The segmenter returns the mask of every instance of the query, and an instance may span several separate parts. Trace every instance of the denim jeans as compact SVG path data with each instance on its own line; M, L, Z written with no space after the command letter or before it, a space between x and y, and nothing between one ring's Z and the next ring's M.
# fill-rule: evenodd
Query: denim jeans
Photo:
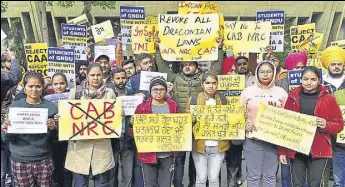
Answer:
M143 175L145 187L159 187L157 186L166 187L170 187L171 185L171 181L173 174L174 163L174 159L173 156L169 156L171 157L161 158L157 158L157 163L155 164L146 164L142 163L143 173Z
M5 150L1 150L1 187L5 187L6 178L6 174L9 173L10 173L11 169L10 169L11 167L10 154L9 152ZM12 181L13 183L13 180Z
M218 147L216 146L205 146L205 153L192 152L192 154L196 170L196 187L206 187L206 182L208 178L209 182L209 187L218 187L220 186L219 175L221 168L222 165L224 160L225 154L224 152L220 153L218 151Z
M184 168L185 164L186 154L185 152L182 152L178 154L175 160L175 164L174 177L173 181L174 187L183 187Z
M132 149L127 149L129 150L125 150L121 151L120 156L120 164L122 172L122 177L121 184L118 186L125 187L131 187L132 185L133 168L134 158L134 150Z
M334 183L334 187L341 187L345 186L345 149L338 146L335 149L333 157L333 167Z
M144 187L144 181L143 179L142 168L140 160L139 160L136 152L135 151L134 162L133 174L132 183L132 187Z
M109 187L111 186L109 182L110 180L110 171L112 170L109 170L105 172L97 175L93 176L94 184L95 187ZM74 186L75 187L88 187L89 185L89 178L91 174L91 168L90 170L90 175L84 175L76 173L73 172Z

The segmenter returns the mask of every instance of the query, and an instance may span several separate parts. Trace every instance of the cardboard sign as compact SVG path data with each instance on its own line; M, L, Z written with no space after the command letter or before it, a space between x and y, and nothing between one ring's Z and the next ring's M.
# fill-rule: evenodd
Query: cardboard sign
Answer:
M117 99L122 101L122 109L124 112L126 116L130 116L135 114L135 111L138 105L142 103L144 98L141 96L121 96L117 97Z
M218 60L218 47L217 42L219 26L219 18L217 14L203 14L199 15L195 14L180 15L160 14L158 17L159 21L158 25L159 33L159 37L161 41L159 46L161 54L164 60L169 61L213 61Z
M194 105L191 111L194 117L196 115L196 124L193 128L193 132L195 139L218 140L243 140L245 137L245 127L244 129L245 121L245 105Z
M131 34L132 40L132 50L134 54L149 53L155 53L156 49L156 47L155 43L158 32L158 26L153 24L145 24L141 25L134 25L132 28L132 36Z
M337 46L342 48L345 49L345 40L341 40L337 41L331 42L331 46Z
M67 49L75 49L75 59L78 60L87 60L85 49L87 45L87 39L88 41L87 34L87 26L83 25L67 24L62 23L62 46Z
M145 7L139 6L120 6L120 22L121 26L122 42L124 45L131 44L132 44L131 34L132 32L132 26L146 23L145 18ZM125 48L122 49L125 50Z
M111 21L109 20L104 22L103 22L99 24L91 26L91 27L95 42L96 43L103 41L106 41L106 39L113 38L114 36L113 27L112 29Z
M143 91L149 91L150 81L151 83L152 78L158 76L163 76L167 81L167 75L166 73L152 72L145 71L141 71L140 76L140 90Z
M48 76L48 48L46 43L26 43L28 44L24 44L25 53L26 55L27 65L28 71L34 71L39 74L41 74L44 78Z
M308 24L295 26L290 27L291 45L291 49L294 51L300 51L300 47L302 43L303 43L307 40L310 40L314 35L316 31L315 30L315 23L310 23L312 24Z
M342 132L338 133L337 138L337 143L344 144L345 144L345 106L341 106L340 104L339 108L340 107L342 114L342 115L344 122L344 128Z
M62 73L66 75L68 87L68 90L75 87L76 82L75 77L76 79L75 72L75 60L74 49L53 48L48 48L48 76L51 77L56 73Z
M110 60L116 60L115 46L111 45L107 45L109 46L95 46L94 50L95 52L95 59L96 59L101 55L105 55L109 56Z
M60 117L59 120L59 127L58 131L59 135L59 141L68 140L98 139L109 138L117 138L121 135L122 127L122 115L121 117L122 104L120 100L117 101L109 99L105 100L60 100L58 104L58 109Z
M218 75L218 83L217 90L243 90L245 87L245 76L243 75Z
M291 70L289 71L288 72L289 88L290 91L295 88L300 86L302 82L302 74L303 70ZM322 77L322 69L319 69L321 77L321 80L319 81L323 82Z
M192 151L192 118L191 114L142 114L140 115L135 115L134 120L133 129L136 146L139 153L150 152L165 152L188 151Z
M71 20L67 21L68 24L82 25L86 25L87 27L87 33L88 37L87 42L89 45L93 45L95 43L93 35L91 28L91 26L85 14L84 14L80 16Z
M12 134L36 134L47 133L48 128L47 124L48 118L48 109L44 108L9 108L9 120L11 124L8 128L7 133Z
M316 119L317 117L307 115L267 105L260 104L257 115L256 122L256 131L251 132L250 136L258 139L264 141L296 151L304 154L309 155L310 151L314 138L317 126Z

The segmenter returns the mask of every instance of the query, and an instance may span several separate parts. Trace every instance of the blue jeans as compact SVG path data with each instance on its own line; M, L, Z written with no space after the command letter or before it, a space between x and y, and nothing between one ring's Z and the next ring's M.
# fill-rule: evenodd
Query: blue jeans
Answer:
M1 151L1 187L5 187L6 178L6 174L9 173L10 175L11 168L10 153L8 151L2 150ZM13 180L12 181L13 183Z
M179 153L175 160L175 166L174 177L173 181L174 187L183 187L184 168L186 156L186 153L184 152L180 152L182 153Z
M281 173L282 187L292 187L291 180L290 165L289 166L290 162L289 160L288 163L289 164L280 164L281 168ZM306 181L306 182L304 186L304 187L308 187L307 180Z
M144 182L143 178L142 169L141 163L138 158L137 153L136 154L134 157L134 163L133 174L132 183L132 187L144 187Z
M344 148L341 148L337 146L334 151L333 160L333 167L334 183L334 187L339 187L343 185L345 185L345 152Z
M103 173L93 176L94 184L95 187L109 187L111 186L109 182L110 180L110 171L112 170L109 170L104 173ZM91 168L90 170L90 175L86 175L75 173L73 171L74 187L88 187L89 185L89 178L91 174Z

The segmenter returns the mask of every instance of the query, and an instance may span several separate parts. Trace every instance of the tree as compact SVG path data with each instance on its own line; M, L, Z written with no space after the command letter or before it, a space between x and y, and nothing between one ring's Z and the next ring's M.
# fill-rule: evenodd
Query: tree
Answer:
M8 2L2 1L1 2L1 13L5 13L8 7Z
M276 57L280 60L282 66L284 64L285 59L291 51L290 32L290 27L294 25L293 24L295 18L291 17L287 17L287 15L285 15L284 35L284 51L282 52L275 52L274 55Z

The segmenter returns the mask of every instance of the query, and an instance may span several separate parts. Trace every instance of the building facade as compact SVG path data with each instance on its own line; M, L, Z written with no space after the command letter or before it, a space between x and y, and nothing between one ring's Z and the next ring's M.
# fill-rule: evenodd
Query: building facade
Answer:
M300 25L310 23L316 23L316 31L320 33L325 33L322 48L329 46L332 41L345 39L345 1L316 1L312 2L304 1L217 1L221 11L223 13L225 21L256 21L256 11L261 10L285 10L286 17L293 19L293 25ZM17 19L21 19L21 27L18 29L29 43L43 42L40 8L41 4L37 1L10 1L8 4L7 12L1 14L1 27L5 33L9 30L11 21ZM97 24L107 20L111 20L114 30L116 36L120 31L120 5L135 6L144 6L146 15L156 16L159 14L177 14L179 1L117 1L117 8L114 10L104 10L98 7L92 7L93 24ZM81 15L83 8L82 3L77 3L72 7L66 9L55 5L47 7L47 13L49 41L51 47L58 46L60 42L61 34L61 23L65 23L69 20Z

